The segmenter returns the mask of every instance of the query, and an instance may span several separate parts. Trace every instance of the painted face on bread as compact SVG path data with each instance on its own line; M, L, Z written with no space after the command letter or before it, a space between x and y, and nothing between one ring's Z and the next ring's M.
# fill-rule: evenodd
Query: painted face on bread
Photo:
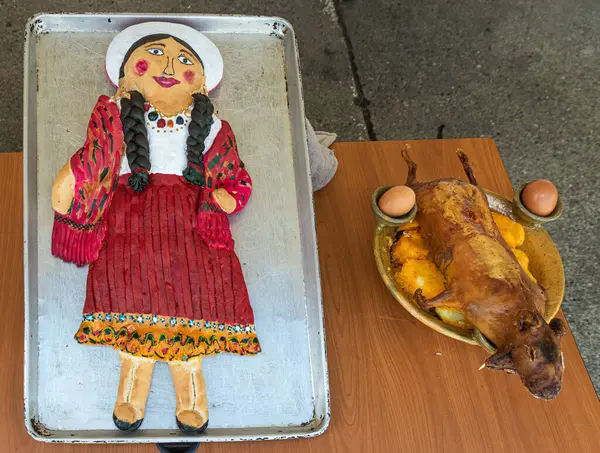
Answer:
M139 91L147 101L154 105L159 105L171 102L175 104L190 104L194 93L205 92L205 76L202 63L198 56L184 43L171 37L161 39L151 40L141 44L130 53L122 68L122 76L121 83L125 85L128 91L133 90Z

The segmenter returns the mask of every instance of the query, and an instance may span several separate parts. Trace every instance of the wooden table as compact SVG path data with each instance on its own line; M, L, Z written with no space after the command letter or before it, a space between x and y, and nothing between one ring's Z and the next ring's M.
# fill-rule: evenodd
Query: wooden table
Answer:
M316 212L325 312L331 392L331 426L323 436L311 440L201 445L199 451L207 452L342 453L457 452L464 453L541 452L600 452L600 405L570 331L563 340L566 369L562 394L552 402L539 401L529 395L516 376L478 369L486 356L485 350L449 339L427 328L409 315L390 295L378 275L372 254L372 237L375 224L370 212L370 196L379 185L404 183L406 168L399 154L403 142L372 142L368 143L341 143L336 146L340 167L333 182L315 195ZM21 158L19 154L0 154L0 318L3 327L0 331L0 412L1 452L156 452L153 445L109 445L87 446L37 443L28 436L23 426L22 377L23 338ZM419 165L418 178L425 179L453 176L465 178L453 150L461 146L470 157L478 179L484 187L508 196L512 195L512 188L495 145L489 139L412 141L412 154Z

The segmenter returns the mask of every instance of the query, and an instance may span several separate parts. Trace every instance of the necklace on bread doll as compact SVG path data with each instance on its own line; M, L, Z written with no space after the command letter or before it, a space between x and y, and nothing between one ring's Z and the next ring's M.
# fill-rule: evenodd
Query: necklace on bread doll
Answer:
M191 113L193 107L189 107L184 111L174 117L169 117L162 114L147 101L144 105L144 109L148 112L146 126L154 131L155 130L159 133L171 133L186 129L190 121Z
M52 254L79 267L89 263L86 296L81 324L74 337L80 344L107 345L117 350L121 362L120 381L113 416L116 427L127 432L137 430L143 421L155 361L168 361L176 393L175 420L181 431L201 434L208 426L208 407L201 357L225 352L243 355L261 352L246 286L229 227L228 215L239 212L249 201L253 183L238 154L234 135L228 123L217 118L207 92L217 87L223 72L222 58L215 44L191 27L173 23L149 22L129 27L117 35L109 46L106 57L107 73L118 90L114 97L100 96L90 118L86 142L58 173L52 188L52 202L55 213L52 240Z

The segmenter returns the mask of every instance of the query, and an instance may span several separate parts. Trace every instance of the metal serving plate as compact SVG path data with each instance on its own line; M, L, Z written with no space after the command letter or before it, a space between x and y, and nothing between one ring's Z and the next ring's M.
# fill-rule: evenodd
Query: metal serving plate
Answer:
M322 305L312 197L297 46L292 27L284 19L269 17L178 15L41 15L33 17L27 24L25 48L24 123L25 370L25 422L29 433L38 440L54 442L176 442L262 440L317 436L325 431L329 421L329 396ZM263 352L254 358L228 355L206 358L204 367L209 399L210 427L203 436L188 436L178 432L174 418L175 396L167 364L156 364L143 427L135 433L122 433L113 426L112 415L119 379L117 352L111 348L78 345L72 338L79 324L83 306L87 267L78 269L51 256L51 183L60 168L84 141L88 119L98 95L115 93L104 72L104 54L113 36L128 25L150 20L165 20L183 23L201 30L213 40L223 54L225 71L221 85L211 96L220 117L230 122L237 138L239 149L254 182L254 194L245 211L232 218L232 231L249 290Z
M530 271L545 290L547 299L544 317L547 322L553 319L559 311L564 296L565 284L564 268L558 250L547 231L538 225L535 226L515 214L515 201L490 191L484 189L490 209L521 223L525 229L525 242L518 248L525 252L530 260ZM390 187L381 187L374 193L372 201L372 208L376 218L377 224L374 235L374 253L377 266L382 279L393 296L410 314L432 329L447 336L469 344L479 345L491 353L497 352L495 346L477 329L463 329L447 324L427 310L423 310L414 303L413 297L407 294L396 281L393 276L390 250L400 222L392 223L393 219L386 216L377 206L377 202L382 193ZM401 219L409 222L414 217L418 207L413 211L412 218Z

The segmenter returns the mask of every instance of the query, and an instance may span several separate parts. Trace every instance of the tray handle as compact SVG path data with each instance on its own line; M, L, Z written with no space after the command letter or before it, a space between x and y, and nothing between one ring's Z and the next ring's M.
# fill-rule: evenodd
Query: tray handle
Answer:
M199 448L199 443L157 443L156 445L160 453L193 453Z

